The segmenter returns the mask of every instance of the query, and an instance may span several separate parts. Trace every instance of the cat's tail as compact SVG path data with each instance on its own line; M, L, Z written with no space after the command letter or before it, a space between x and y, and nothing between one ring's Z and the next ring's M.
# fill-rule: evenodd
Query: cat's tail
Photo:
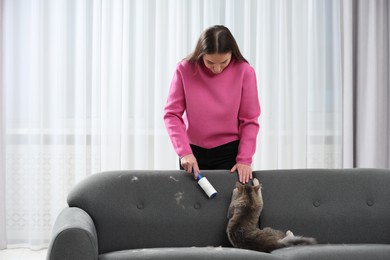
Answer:
M278 241L282 247L287 247L297 245L310 245L317 244L317 243L316 239L310 237L294 236L286 236L286 237Z

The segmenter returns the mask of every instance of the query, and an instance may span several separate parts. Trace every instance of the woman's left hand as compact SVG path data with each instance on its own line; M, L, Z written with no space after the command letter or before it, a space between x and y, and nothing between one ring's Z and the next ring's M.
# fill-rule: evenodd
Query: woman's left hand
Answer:
M249 182L250 179L252 179L252 171L251 166L239 163L236 163L231 170L231 173L233 173L236 171L238 172L239 180L240 182L244 184L248 182Z

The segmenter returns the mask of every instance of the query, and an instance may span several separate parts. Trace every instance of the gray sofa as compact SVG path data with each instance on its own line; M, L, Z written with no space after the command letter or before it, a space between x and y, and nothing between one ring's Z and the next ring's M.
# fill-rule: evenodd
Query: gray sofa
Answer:
M73 260L176 259L184 260L191 259L316 259L354 259L390 259L390 169L296 169L294 170L277 170L255 171L254 175L261 181L264 201L264 209L259 221L262 228L267 226L282 230L292 230L294 234L315 237L320 244L309 246L298 246L276 250L269 254L254 251L232 248L226 236L227 211L237 176L226 171L203 171L202 175L206 177L219 193L215 198L209 199L190 174L179 171L116 171L94 174L75 186L68 196L69 207L65 208L58 217L54 226L47 259L54 260Z

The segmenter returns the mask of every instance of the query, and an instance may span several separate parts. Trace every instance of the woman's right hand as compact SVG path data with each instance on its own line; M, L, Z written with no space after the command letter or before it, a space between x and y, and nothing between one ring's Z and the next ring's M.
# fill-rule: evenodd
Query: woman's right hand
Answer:
M183 156L180 161L182 166L186 172L191 173L193 173L194 177L195 181L196 180L200 171L198 166L197 161L194 155L192 154L188 154L190 155Z

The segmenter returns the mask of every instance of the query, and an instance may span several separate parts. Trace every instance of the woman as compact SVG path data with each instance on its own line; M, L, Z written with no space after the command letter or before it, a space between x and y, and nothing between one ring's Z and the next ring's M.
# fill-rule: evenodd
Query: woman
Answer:
M195 180L200 169L228 169L232 172L238 172L240 182L247 183L252 177L252 158L256 149L256 140L259 129L258 119L260 112L255 71L248 63L241 53L237 44L229 29L224 26L218 25L209 28L203 32L199 38L194 51L186 58L178 64L173 78L164 112L164 122L174 148L180 159L181 168L189 173L194 172Z

